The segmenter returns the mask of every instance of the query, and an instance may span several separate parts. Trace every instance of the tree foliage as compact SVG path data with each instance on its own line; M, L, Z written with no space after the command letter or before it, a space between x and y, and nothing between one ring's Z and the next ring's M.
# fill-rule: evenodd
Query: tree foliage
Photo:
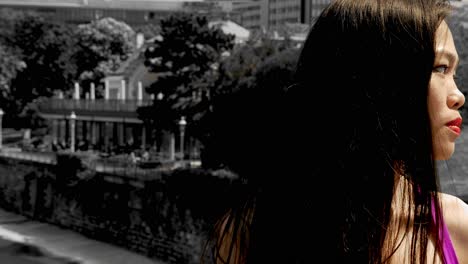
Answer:
M24 66L24 62L21 61L19 54L17 54L15 50L8 46L0 42L0 100L2 100L1 106L4 106L8 100L11 100L11 81L15 78L17 74Z
M12 10L8 9L0 9L0 54L2 63L0 67L0 101L5 112L5 125L16 127L30 127L40 123L37 119L37 106L31 105L40 97L48 97L52 95L58 90L72 94L73 82L78 81L82 83L94 81L98 82L106 74L118 68L121 64L135 49L135 35L132 29L126 24L110 18L106 18L78 26L56 23L37 13Z
M293 46L285 46L284 42L280 41L276 41L263 37L252 37L245 45L239 46L233 50L232 54L221 62L219 69L213 81L213 95L231 93L243 88L251 88L256 86L255 79L256 72L260 66L265 65L264 61L271 57L286 50L291 50ZM293 61L296 58L292 57Z
M283 95L288 86L292 84L296 65L299 53L299 49L291 47L283 49L283 43L273 43L268 41L258 46L244 45L221 64L219 74L213 85L216 89L212 98L210 111L205 114L198 123L200 127L198 137L202 140L204 148L202 152L202 164L209 168L223 167L223 159L227 154L225 150L241 149L251 144L252 148L248 151L254 152L255 138L262 135L241 136L250 133L255 126L274 127L274 114L272 110L276 107L274 102ZM250 142L226 143L226 139L230 138L235 142L237 137L248 138ZM226 144L232 144L228 148Z
M12 45L20 49L22 59L25 63L25 67L19 74L15 81L15 87L17 93L21 93L25 96L24 91L30 90L28 101L41 95L46 96L52 95L54 90L64 90L69 88L74 77L75 71L74 65L69 63L71 54L70 47L73 43L73 36L68 27L58 24L52 23L39 16L28 16L16 23L15 28L14 37L12 40Z
M154 38L154 42L145 50L145 63L149 70L160 74L159 79L147 88L147 92L155 95L155 100L153 106L139 108L138 112L141 119L149 121L153 120L156 129L174 129L175 122L182 114L189 119L197 112L204 108L204 102L201 98L209 97L209 89L204 81L205 75L211 75L217 68L222 53L231 50L234 44L234 36L225 34L218 28L213 28L209 26L207 18L188 14L182 14L161 20L161 30L160 35Z
M98 82L107 74L116 71L122 64L135 50L135 32L130 26L123 22L108 17L85 24L79 25L75 33L76 37L75 50L73 56L74 61L77 66L77 78L81 83Z
M51 96L54 90L65 90L69 88L75 73L75 66L69 63L71 54L70 49L73 39L72 32L66 26L51 22L45 18L33 12L20 12L7 9L0 12L5 15L1 20L0 31L2 35L0 39L0 44L5 55L2 59L5 63L2 67L2 95L3 107L6 113L4 122L13 126L22 126L19 121L22 117L27 118L29 111L25 111L28 105L41 96Z
M288 86L292 84L294 80L294 74L299 54L299 49L290 48L279 52L269 57L260 63L254 74L255 78L254 85L261 89L265 90L267 89L273 91L281 91L285 90Z

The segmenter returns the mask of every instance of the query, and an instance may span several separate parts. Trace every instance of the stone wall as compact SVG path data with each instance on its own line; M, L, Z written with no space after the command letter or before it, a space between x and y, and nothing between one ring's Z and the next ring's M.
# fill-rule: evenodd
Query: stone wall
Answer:
M214 176L210 173L202 170L186 169L163 173L152 180L138 179L138 175L127 177L93 172L84 168L72 158L58 159L58 165L51 165L5 158L0 158L0 207L27 216L33 219L54 224L77 231L92 238L124 247L131 250L168 263L199 263L201 250L209 229L213 224L213 220L223 212L223 202L233 198L229 191L231 180Z

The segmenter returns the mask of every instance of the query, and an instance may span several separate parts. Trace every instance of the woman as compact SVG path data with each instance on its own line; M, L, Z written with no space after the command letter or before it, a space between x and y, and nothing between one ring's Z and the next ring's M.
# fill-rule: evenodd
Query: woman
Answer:
M446 1L426 0L336 0L325 9L312 28L304 45L297 66L296 83L283 94L279 93L259 103L242 103L243 112L227 115L216 132L220 159L246 183L245 198L225 214L216 226L211 251L215 263L433 263L468 263L468 206L457 197L439 192L436 161L449 159L454 152L455 142L461 131L461 117L459 110L465 99L453 80L459 58L446 20L450 7Z

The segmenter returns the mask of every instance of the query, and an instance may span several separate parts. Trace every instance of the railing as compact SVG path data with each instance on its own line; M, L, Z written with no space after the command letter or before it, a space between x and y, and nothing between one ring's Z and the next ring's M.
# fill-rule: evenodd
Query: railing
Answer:
M63 6L75 6L73 7L83 6L83 1L81 0L40 0L42 1L36 0L21 0L19 1L13 1L17 4L26 5L36 5L40 4L45 5L51 5L56 6L54 5Z
M162 171L167 171L171 169L171 167L166 165L166 166L161 165L154 168L141 168L138 164L129 162L117 162L104 159L98 159L100 160L93 161L90 165L91 169L96 172L106 174L106 175L117 176L124 178L142 181L160 179Z
M93 100L87 99L65 99L51 98L43 99L39 105L39 109L42 111L53 110L71 110L101 111L120 112L135 112L138 107L151 105L153 101L149 100L136 100L100 99Z
M24 151L13 149L15 150L13 150L4 149L0 151L0 157L10 158L15 159L30 161L46 164L56 164L57 162L56 156L55 153L51 153L31 152L22 152Z
M161 173L173 170L179 168L197 168L201 166L201 162L197 159L189 160L180 160L182 159L171 160L165 155L161 154L156 156L152 152L152 158L148 160L141 160L141 158L136 159L132 159L130 155L125 155L95 158L88 164L89 168L100 173L104 173L127 178L143 180L153 180L161 177Z
M180 160L176 161L162 160L152 160L145 162L141 161L137 162L133 162L129 160L116 160L111 157L107 158L91 158L91 162L86 162L86 154L82 158L83 162L87 164L87 168L96 172L126 178L143 181L152 180L160 178L162 172L184 167L199 167L200 165L198 160ZM57 163L57 157L55 152L33 152L23 151L19 149L0 149L0 157L40 163L56 165Z

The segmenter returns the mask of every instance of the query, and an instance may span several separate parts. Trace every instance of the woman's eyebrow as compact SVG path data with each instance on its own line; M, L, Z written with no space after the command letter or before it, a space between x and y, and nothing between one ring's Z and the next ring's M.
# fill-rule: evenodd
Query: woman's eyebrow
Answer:
M455 69L458 67L459 61L459 57L455 53L448 51L447 50L442 48L443 49L436 50L436 57L442 58L445 57L453 64L453 68Z

